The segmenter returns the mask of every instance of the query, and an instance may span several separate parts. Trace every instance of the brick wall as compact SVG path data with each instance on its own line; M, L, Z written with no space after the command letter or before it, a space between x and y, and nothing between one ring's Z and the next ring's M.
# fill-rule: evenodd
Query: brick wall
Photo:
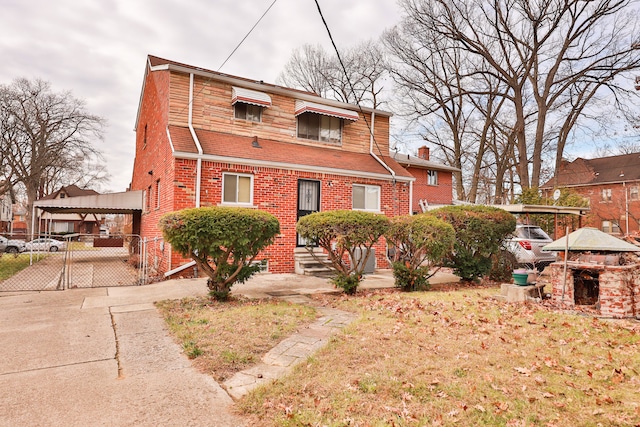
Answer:
M587 226L601 229L602 221L609 221L616 222L620 227L621 234L625 234L627 227L627 216L629 233L638 233L640 230L640 199L633 199L629 197L629 188L633 186L640 187L640 182L627 182L623 185L622 183L596 185L581 187L572 187L571 189L585 198L589 200L590 211L583 221L583 226ZM603 190L611 190L611 200L603 200L602 193ZM552 192L552 189L546 192Z
M552 263L548 270L550 283L552 287L552 299L556 302L571 306L576 306L574 281L576 271L586 270L597 273L599 292L598 298L600 314L606 317L622 318L635 317L640 314L640 264L617 266L582 264L573 262L568 265L565 284L564 277L564 263Z
M408 185L386 181L354 178L337 175L312 173L261 167L255 167L222 163L203 162L201 190L201 206L216 206L221 203L222 181L222 173L229 172L250 174L254 175L254 206L271 213L279 219L281 231L274 244L265 250L262 256L269 258L269 271L276 273L294 273L294 263L293 254L296 244L296 235L295 226L297 219L297 188L299 179L317 180L321 182L321 211L352 208L352 184L380 185L381 189L381 208L383 213L389 217L408 213L409 190ZM195 206L195 162L186 160L177 159L175 165L175 210ZM386 251L386 243L381 240L375 247L378 268L387 268ZM178 254L172 254L172 265L176 266L186 261Z
M426 199L429 204L451 204L453 199L452 180L452 172L438 171L438 185L428 185L428 173L427 169L411 167L406 168L416 179L413 185L413 212L420 212L421 210L418 203L420 199Z

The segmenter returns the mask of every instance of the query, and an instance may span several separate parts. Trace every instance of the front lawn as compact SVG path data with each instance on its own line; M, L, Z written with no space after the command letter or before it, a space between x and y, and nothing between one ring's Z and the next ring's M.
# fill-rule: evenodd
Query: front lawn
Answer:
M213 376L220 383L235 373L255 364L260 361L261 357L282 340L315 320L317 312L312 307L296 305L276 300L232 300L222 303L203 297L201 298L189 298L178 301L163 301L156 304L166 321L170 330L187 355L200 370Z
M355 297L322 296L318 302L359 313L359 319L334 336L328 345L295 369L291 375L257 389L236 403L237 410L259 426L476 426L640 426L640 326L638 322L602 320L583 315L557 312L538 304L506 304L493 298L500 290L496 288L465 288L454 290L435 290L418 293L403 293L393 290L362 293ZM211 335L211 348L200 348L202 355L235 350L247 340L245 326L252 324L256 327L273 322L274 317L262 318L266 313L247 316L235 305L222 305L210 312L210 321L222 322L213 327L195 318L184 321L198 327L198 334ZM220 330L234 330L244 327L223 340L217 338Z

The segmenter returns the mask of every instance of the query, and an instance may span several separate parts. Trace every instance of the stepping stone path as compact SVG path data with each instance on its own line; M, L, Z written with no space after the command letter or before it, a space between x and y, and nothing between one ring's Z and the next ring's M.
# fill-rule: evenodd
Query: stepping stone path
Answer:
M263 384L281 377L287 374L298 364L304 361L315 352L327 344L330 336L350 323L356 318L356 314L331 308L320 307L316 309L322 314L320 318L303 330L285 339L267 353L262 359L261 363L243 371L237 373L222 384L232 398L237 400L252 390ZM309 303L309 299L301 296L290 298L282 298L296 303Z

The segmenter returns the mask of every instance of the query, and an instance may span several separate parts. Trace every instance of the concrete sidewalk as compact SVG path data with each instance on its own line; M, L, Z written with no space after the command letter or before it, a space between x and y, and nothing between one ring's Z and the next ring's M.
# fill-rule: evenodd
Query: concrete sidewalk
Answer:
M22 293L10 295L0 294L0 342L2 346L0 371L0 426L122 426L193 425L242 426L244 421L231 413L232 399L226 391L210 377L194 370L180 347L168 336L164 322L153 305L154 301L207 294L206 278L177 280L137 287L122 287ZM297 302L309 301L306 295L321 292L336 292L335 288L325 279L294 275L259 274L243 284L234 284L233 293L254 297L275 296ZM305 358L323 344L328 332L315 330L315 338L303 337L302 345L285 341L271 351L262 362L277 366L294 353L300 358ZM390 271L368 276L362 283L362 288L380 288L394 286ZM255 386L257 375L253 379L246 377L227 385L237 397ZM347 323L350 318L339 318L329 333ZM438 280L447 281L456 279L442 274ZM339 313L324 313L337 320Z

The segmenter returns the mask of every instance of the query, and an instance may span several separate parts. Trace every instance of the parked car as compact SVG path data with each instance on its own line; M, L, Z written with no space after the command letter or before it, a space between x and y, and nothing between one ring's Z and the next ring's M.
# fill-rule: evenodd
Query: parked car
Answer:
M38 238L26 243L26 250L33 251L44 251L55 252L60 250L64 250L66 245L65 242L49 238Z
M14 253L18 253L26 251L25 242L22 240L8 239L4 236L0 236L0 252Z
M553 241L539 226L518 224L512 236L508 240L506 246L515 256L517 264L522 267L542 270L551 263L557 260L557 252L544 252L540 249Z

